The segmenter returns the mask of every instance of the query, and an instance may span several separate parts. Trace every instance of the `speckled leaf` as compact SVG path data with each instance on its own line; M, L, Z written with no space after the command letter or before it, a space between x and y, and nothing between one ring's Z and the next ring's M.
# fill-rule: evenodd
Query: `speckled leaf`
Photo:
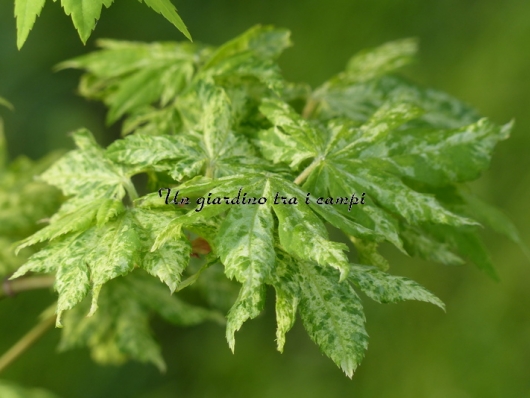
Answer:
M359 239L354 237L350 237L350 239L354 244L357 251L358 257L358 262L363 264L367 264L375 266L384 271L388 270L390 266L387 260L377 251L378 245L377 243Z
M323 144L321 136L318 131L292 109L289 105L278 100L269 99L265 99L260 107L260 111L267 117L274 127L268 130L264 130L259 133L259 146L265 157L269 158L276 163L281 162L289 163L291 168L297 168L300 163L307 159L317 156Z
M480 269L493 279L498 280L499 278L492 262L491 258L485 245L479 236L476 228L468 227L455 227L444 225L440 225L435 228L432 226L424 226L425 229L440 242L449 245L450 248L461 256L475 264Z
M226 336L230 348L234 353L235 347L235 332L239 330L245 321L257 317L264 308L265 298L265 285L256 279L248 279L241 287L238 298L228 313L227 319Z
M368 344L368 338L365 328L365 318L360 299L348 283L339 283L337 275L329 268L322 268L313 263L297 261L297 273L299 280L301 299L299 308L304 326L310 336L319 346L325 354L329 357L351 378L355 370L361 362Z
M290 46L289 31L282 29L276 29L270 26L255 26L217 49L208 60L199 75L206 77L215 76L219 78L227 77L227 78L252 76L256 78L272 89L278 92L284 84L278 67L273 61L286 47Z
M59 210L62 216L53 218L50 224L29 237L19 242L16 250L17 252L24 248L47 240L51 240L71 232L81 232L87 230L92 224L98 213L106 203L106 199L98 199L83 204L73 210L68 212ZM63 208L68 207L68 202L65 207L63 204Z
M378 158L384 156L378 143L385 140L386 137L395 138L409 137L400 131L396 131L399 127L411 120L417 119L424 111L415 105L406 103L393 104L391 103L385 104L374 113L367 122L357 129L340 129L340 126L332 126L341 130L336 137L333 137L332 145L329 150L334 160L345 159L355 159ZM340 136L341 141L337 140Z
M140 134L136 134L126 137L125 139L116 141L108 147L106 153L109 158L137 172L146 171L151 171L166 172L174 179L179 181L186 177L193 177L199 174L207 159L206 155L200 144L200 137L189 134L185 137L181 136L152 136Z
M98 147L91 144L93 138L88 130L79 130L73 134L74 139L84 148L69 152L45 172L41 175L41 179L61 189L65 195L80 195L86 197L99 197L103 196L121 199L125 192L123 186L127 184L129 180L122 169L105 157L103 151Z
M102 50L66 61L58 65L58 69L69 68L83 69L88 72L81 80L79 91L86 97L101 100L110 108L107 118L108 122L114 122L125 114L134 115L124 126L124 132L131 131L131 125L135 129L154 122L157 117L162 124L169 121L177 122L174 127L180 127L179 115L171 104L184 90L191 81L197 64L203 57L195 52L203 50L204 46L196 46L189 43L144 43L108 40L99 40L98 44ZM153 131L157 136L165 131ZM170 106L160 110L158 105Z
M92 306L90 312L92 315L97 309L97 305L98 295L101 288L105 283L112 279L130 272L138 264L140 251L142 244L138 232L138 224L130 212L124 213L115 220L108 223L104 226L94 230L97 239L97 243L91 251L86 253L86 261L89 265L91 271L92 293Z
M318 195L309 196L309 203L306 204L307 192L301 189L295 184L287 180L275 177L274 181L276 190L289 197L297 197L300 203L302 203L332 225L348 234L364 238L377 239L377 233L370 227L366 227L345 216L343 212L337 211L342 207L343 211L350 208L347 204L337 205L328 205L315 203ZM344 198L344 194L339 195ZM352 198L347 198L348 202Z
M356 169L352 167L352 172L347 171L347 167L333 167L339 178L343 178L351 187L359 187L356 191L364 191L374 199L381 206L393 213L402 216L410 223L431 222L439 224L464 225L473 225L478 223L468 218L463 217L448 210L439 203L433 195L426 194L413 190L406 185L397 177L389 173L371 168L372 169L360 168Z
M258 25L251 28L242 34L222 45L214 52L206 64L205 68L213 67L215 65L242 52L249 51L256 55L259 59L273 59L278 57L285 48L289 47L291 43L289 38L290 34L289 30L275 28L271 26L262 26Z
M110 107L107 117L107 122L110 124L116 121L125 114L134 110L144 105L154 102L160 98L163 92L165 87L159 77L163 72L166 66L159 66L161 67L144 69L123 79L118 87L107 97L106 102Z
M181 276L184 270L188 265L191 252L191 246L188 240L181 234L175 234L152 252L148 247L148 251L144 256L140 266L150 274L157 277L168 286L171 292L175 291L181 280ZM168 216L167 212L155 211L151 211L143 209L136 209L134 213L142 228L141 234L141 238L144 243L152 244L156 239L164 230L171 221L172 217Z
M476 123L453 130L429 130L419 129L403 132L399 132L367 149L351 155L360 158L363 164L369 164L381 168L385 168L395 174L435 186L443 186L453 182L463 182L476 179L489 165L493 149L498 142L507 138L511 129L511 124L499 126L485 119L482 119Z
M160 348L153 338L149 325L150 314L154 312L159 314L167 320L178 325L193 325L210 319L215 320L219 319L219 314L183 302L174 295L170 295L166 288L157 281L144 273L136 271L124 277L117 278L105 285L101 291L99 302L100 309L91 317L85 317L91 304L88 299L84 301L78 306L64 315L64 326L60 346L61 350L71 349L77 346L89 346L92 356L97 362L118 364L129 358L144 362L151 362L163 370L165 365L160 352Z
M105 224L119 215L125 211L125 208L121 200L111 199L106 198L101 205L98 210L96 216L96 225L99 227Z
M352 196L359 198L362 194L358 187L350 185L351 181L347 181L332 171L334 170L322 164L312 172L303 187L308 191L312 193L314 197L329 197L336 198L348 196L348 204L334 207L344 216L350 218L368 230L373 231L373 237L369 240L382 241L386 240L394 244L398 249L402 250L402 243L400 238L397 219L382 208L374 204L371 200L367 199L363 205L355 204L355 200ZM350 232L352 236L363 237L363 235Z
M57 326L61 326L61 313L77 305L86 296L90 289L90 271L85 258L88 252L93 249L95 242L93 233L89 232L85 233L71 235L49 245L30 257L28 261L11 277L16 279L30 271L35 272L52 273L56 273L56 280L54 286L59 296L57 308Z
M412 62L417 52L418 46L417 39L409 38L386 43L376 48L363 50L354 56L349 60L344 73L340 77L342 84L365 81L380 75L388 74Z
M203 132L203 139L205 151L211 162L222 153L224 146L229 134L232 122L231 107L228 98L223 90L207 84L204 84L199 87L199 96L203 104L203 112L200 123L200 127Z
M395 103L403 102L414 103L426 111L420 119L422 124L436 128L456 128L470 124L477 121L479 117L476 111L464 103L445 93L436 90L423 88L395 76L383 76L364 82L345 85L336 85L332 86L325 84L312 95L318 101L317 114L324 119L336 117L345 117L359 124L364 123L380 107L388 102Z
M229 278L236 278L239 282L243 283L250 279L256 280L257 283L271 277L275 261L274 240L273 234L274 228L274 221L270 204L263 205L234 205L222 223L216 238L217 253L225 267L225 272ZM270 182L266 182L262 188L245 187L245 192L249 192L249 196L269 198L271 194Z
M168 294L167 290L153 279L136 272L126 277L130 287L134 292L132 296L134 297L147 308L156 313L169 322L176 325L183 326L192 326L210 320L221 324L225 323L223 315L215 311L189 304L183 301L175 294Z
M144 166L145 167L153 165L163 160L170 159L177 159L189 156L190 145L180 137L164 136L151 136L139 134L130 135L123 139L118 140L111 144L106 150L106 155L111 159L119 163Z
M403 240L405 249L409 255L414 256L416 255L427 260L449 265L460 265L464 263L464 260L455 253L448 244L441 242L426 231L417 226L403 225L400 234Z
M445 310L444 304L439 299L416 282L403 277L391 275L375 267L362 265L352 265L349 279L372 299L380 303L393 303L408 300L417 300L431 303Z
M285 344L285 340L286 333L294 326L297 311L300 300L300 287L294 271L295 267L292 258L281 250L277 249L277 254L275 270L271 283L274 287L276 294L276 302L275 306L277 325L276 337L278 350L282 353Z
M345 244L330 241L324 224L318 217L306 204L302 202L297 205L285 205L281 203L272 206L279 220L278 233L281 245L288 253L305 260L311 260L316 262L322 266L329 266L340 270L341 274L341 281L345 278L349 269L347 257L345 253L348 249ZM281 195L292 196L290 191L284 189L286 185L278 179L274 179L274 183L272 187L273 194L280 191ZM304 198L298 198L299 202Z

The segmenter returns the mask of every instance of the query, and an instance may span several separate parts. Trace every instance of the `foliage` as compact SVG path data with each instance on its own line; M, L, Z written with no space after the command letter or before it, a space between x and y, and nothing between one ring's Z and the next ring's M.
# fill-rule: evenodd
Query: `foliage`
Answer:
M40 227L38 224L54 213L62 200L62 196L57 189L43 182L35 181L34 176L41 173L51 165L58 157L60 153L52 153L38 161L33 161L23 156L19 157L9 164L5 139L1 119L0 122L0 277L4 277L15 271L27 258L33 250L27 248L22 256L16 257L13 252L12 247L13 243L37 231ZM40 200L30 200L36 197Z
M186 325L217 318L211 295L218 291L223 302L232 296L221 287L228 284L214 273L222 266L226 277L240 289L227 315L226 336L231 350L235 348L234 333L263 310L268 285L276 293L277 345L280 352L299 312L306 331L318 345L350 378L363 358L368 339L359 291L378 302L423 301L445 308L437 297L413 281L387 273L389 262L379 253L379 246L388 242L404 253L447 264L458 264L467 259L495 278L496 274L478 232L482 223L520 243L518 234L508 220L470 194L464 183L476 179L488 167L494 146L509 135L511 124L501 126L480 117L468 106L441 92L420 87L393 74L415 57L416 42L407 38L353 56L344 71L313 91L305 85L284 81L275 59L291 44L286 30L257 26L218 48L192 43L141 43L101 40L101 50L66 62L58 67L84 69L79 90L85 97L100 100L109 107L108 123L123 121L123 138L102 149L86 129L72 134L77 146L40 175L40 180L59 188L67 198L46 227L19 242L18 250L39 244L43 246L14 274L13 279L32 271L56 274L57 326L64 326L62 348L87 344L96 360L116 363L128 358L152 362L163 369L163 361L148 328L148 314L155 311L171 322ZM261 204L235 203L239 195L267 199ZM344 242L330 240L329 226L340 231ZM347 256L348 240L357 251L357 261ZM148 177L146 187L136 184L138 174ZM178 199L189 198L191 203L171 201L178 190ZM182 298L197 300L197 307L185 303ZM341 197L341 204L329 204Z
M9 382L3 381L5 380L0 380L0 395L4 398L57 398L57 396L47 391L40 389L28 388L24 388Z
M61 0L61 4L67 16L71 16L73 24L79 35L83 43L87 41L95 27L100 17L103 6L108 7L112 6L113 0ZM40 14L45 4L46 0L15 0L15 14L17 21L17 45L19 49L23 46L37 18ZM142 0L146 5L163 16L178 29L191 41L191 36L182 20L178 14L175 7L170 0Z

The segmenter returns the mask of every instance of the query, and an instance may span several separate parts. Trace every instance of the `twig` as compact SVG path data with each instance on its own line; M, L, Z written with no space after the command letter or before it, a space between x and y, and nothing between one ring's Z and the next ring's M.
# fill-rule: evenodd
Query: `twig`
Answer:
M0 287L0 299L14 296L18 293L29 290L48 288L52 286L55 280L55 276L35 276L33 277L29 277L12 280L6 279Z
M55 322L56 316L53 316L45 319L38 324L25 335L3 355L0 358L0 373L6 368L13 362L25 351L43 335L49 328L53 326Z

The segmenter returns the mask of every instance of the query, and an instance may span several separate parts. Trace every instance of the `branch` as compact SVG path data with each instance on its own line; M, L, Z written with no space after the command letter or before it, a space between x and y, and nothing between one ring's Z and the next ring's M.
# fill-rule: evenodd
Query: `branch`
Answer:
M55 280L55 276L35 276L33 277L29 277L12 280L6 279L0 287L0 300L7 297L12 297L19 293L24 291L37 289L48 288L52 286Z
M43 335L55 322L56 317L55 315L45 319L38 324L25 335L0 358L0 373L6 368L13 362L25 351Z

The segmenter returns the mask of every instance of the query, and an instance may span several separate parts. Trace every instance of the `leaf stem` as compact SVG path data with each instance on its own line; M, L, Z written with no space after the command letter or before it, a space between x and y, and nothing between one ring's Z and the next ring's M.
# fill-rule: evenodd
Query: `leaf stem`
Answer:
M320 156L315 158L311 164L305 169L302 172L294 181L295 184L300 185L321 162L323 158Z
M23 353L45 333L49 328L54 325L56 316L53 316L45 319L39 323L33 328L25 335L14 345L6 352L0 357L0 373L19 357Z
M309 119L312 115L316 108L318 104L318 101L316 100L311 96L310 96L307 101L302 112L302 117L306 119Z
M134 202L134 200L138 199L139 196L133 183L130 179L126 179L128 180L124 181L124 186L131 201L132 202Z
M16 294L24 291L38 289L47 288L52 286L55 280L55 276L37 276L33 277L29 277L12 280L5 280L0 287L0 299L16 295Z

